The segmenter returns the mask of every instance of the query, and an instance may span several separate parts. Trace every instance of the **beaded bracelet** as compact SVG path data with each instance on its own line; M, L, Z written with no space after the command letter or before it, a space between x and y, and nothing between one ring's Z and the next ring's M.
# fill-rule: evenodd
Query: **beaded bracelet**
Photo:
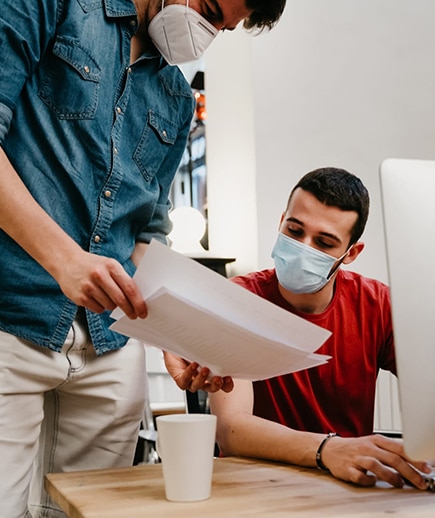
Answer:
M322 441L320 444L318 449L316 453L316 463L319 469L329 472L330 471L324 464L321 457L322 451L328 441L332 438L338 435L337 433L331 432L326 435L326 436Z

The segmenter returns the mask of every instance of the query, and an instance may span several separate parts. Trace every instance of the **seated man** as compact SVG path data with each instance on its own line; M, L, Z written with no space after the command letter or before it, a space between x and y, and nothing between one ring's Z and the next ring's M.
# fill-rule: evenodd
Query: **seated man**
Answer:
M210 395L211 411L218 416L217 440L223 454L261 458L305 466L318 466L338 478L365 486L375 485L376 480L383 480L396 487L402 487L406 479L420 489L427 488L423 478L412 466L429 473L431 468L424 462L412 462L406 458L401 441L373 434L373 423L376 380L379 368L396 373L389 294L387 285L340 268L340 264L351 264L365 247L360 240L368 217L369 197L366 189L358 178L344 170L325 168L310 172L301 179L291 193L286 209L281 218L278 237L272 253L276 268L236 277L233 281L285 309L331 331L332 335L317 352L332 356L327 364L295 373L252 383L245 380L234 380L234 389L228 393L218 392ZM178 359L167 355L167 366L173 373ZM185 377L180 360L179 378Z

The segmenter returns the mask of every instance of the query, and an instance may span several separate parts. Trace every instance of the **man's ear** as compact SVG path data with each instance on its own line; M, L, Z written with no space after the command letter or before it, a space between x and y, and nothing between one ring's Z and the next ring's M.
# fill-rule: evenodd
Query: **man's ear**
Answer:
M353 244L345 258L343 260L343 264L349 264L356 260L356 259L363 250L365 246L366 245L362 242L359 241L354 244Z

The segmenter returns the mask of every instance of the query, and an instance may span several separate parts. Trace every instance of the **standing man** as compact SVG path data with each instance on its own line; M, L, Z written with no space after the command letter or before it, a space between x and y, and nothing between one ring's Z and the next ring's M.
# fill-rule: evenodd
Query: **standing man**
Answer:
M170 228L168 216L170 186L186 143L194 107L191 90L179 69L171 65L199 58L220 30L233 29L241 20L247 29L271 28L279 20L286 0L31 0L4 0L0 14L0 53L2 65L0 84L0 510L4 518L62 516L42 490L45 472L129 465L133 457L139 425L143 413L144 345L110 331L110 313L117 305L131 318L146 318L147 307L131 277L147 243L153 238L165 241ZM207 389L230 388L230 381L218 380ZM28 506L33 464L33 469L31 515Z

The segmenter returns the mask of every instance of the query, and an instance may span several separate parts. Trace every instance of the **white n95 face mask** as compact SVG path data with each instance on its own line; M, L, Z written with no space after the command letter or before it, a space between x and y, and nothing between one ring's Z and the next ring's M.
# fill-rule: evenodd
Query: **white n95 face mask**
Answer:
M314 293L320 290L327 284L338 267L340 263L332 270L333 265L338 261L342 262L348 251L339 258L333 257L307 245L289 237L280 232L272 252L272 256L274 260L276 273L279 283L286 289L296 294L309 293Z
M148 33L151 39L165 60L171 65L175 65L199 59L217 35L219 31L209 22L195 10L189 7L188 0L186 0L186 5L172 4L164 7L164 0L162 0L162 10L154 16L148 27Z

